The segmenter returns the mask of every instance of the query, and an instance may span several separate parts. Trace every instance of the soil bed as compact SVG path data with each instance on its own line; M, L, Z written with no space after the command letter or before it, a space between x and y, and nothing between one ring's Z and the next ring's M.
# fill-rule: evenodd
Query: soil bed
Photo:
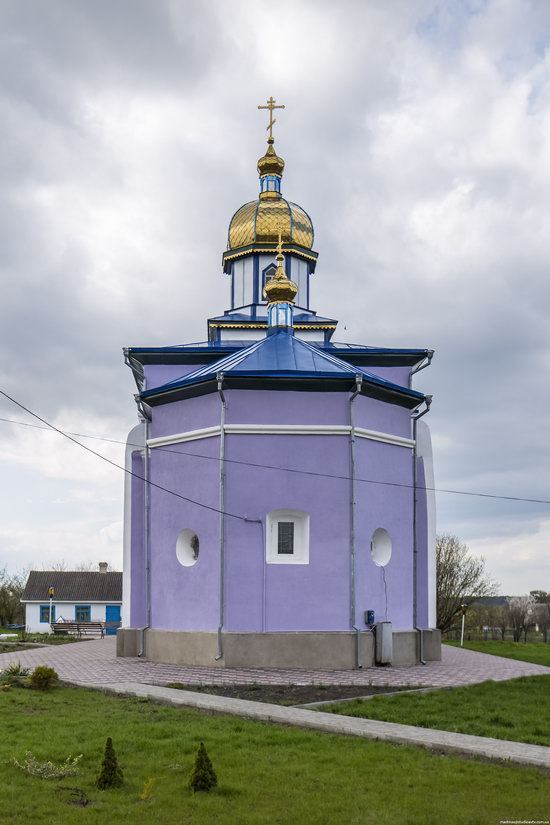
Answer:
M325 685L321 684L301 685L287 684L283 685L238 684L216 685L200 685L174 682L163 686L171 688L196 692L202 692L232 698L290 706L318 702L383 694L393 692L411 690L412 687L340 685Z

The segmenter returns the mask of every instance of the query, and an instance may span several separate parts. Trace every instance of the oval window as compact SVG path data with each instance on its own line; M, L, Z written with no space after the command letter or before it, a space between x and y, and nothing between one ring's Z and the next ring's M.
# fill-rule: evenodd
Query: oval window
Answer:
M184 566L192 566L197 562L199 554L199 540L197 535L191 529L185 528L179 534L176 543L176 553L178 561Z
M390 534L383 528L378 528L373 533L371 541L371 551L373 562L378 566L386 566L390 560L392 552L392 544Z

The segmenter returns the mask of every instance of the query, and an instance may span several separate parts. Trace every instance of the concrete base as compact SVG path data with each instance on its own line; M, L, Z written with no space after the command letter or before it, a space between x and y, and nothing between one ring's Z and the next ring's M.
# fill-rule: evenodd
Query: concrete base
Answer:
M239 668L263 668L321 670L348 670L357 668L357 644L359 644L359 662L363 668L375 666L374 635L370 632L361 632L358 636L351 632L292 632L270 633L223 633L223 658L216 660L218 649L218 634L149 629L145 632L145 657L150 661L192 666ZM393 652L392 665L397 666L410 666L419 662L419 634L414 631L393 632ZM134 628L122 628L117 632L117 657L137 656L142 631ZM423 634L424 660L441 660L441 636L438 630L425 630Z

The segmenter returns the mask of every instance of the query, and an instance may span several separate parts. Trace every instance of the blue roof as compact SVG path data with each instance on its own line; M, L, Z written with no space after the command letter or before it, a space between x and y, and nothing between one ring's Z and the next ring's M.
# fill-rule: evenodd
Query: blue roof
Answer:
M282 330L259 340L249 346L163 385L142 393L142 398L148 398L175 390L214 380L222 372L227 379L233 377L327 379L352 379L359 374L365 382L420 402L425 396L421 393L388 381L361 368L347 363L327 352L294 336L286 330Z

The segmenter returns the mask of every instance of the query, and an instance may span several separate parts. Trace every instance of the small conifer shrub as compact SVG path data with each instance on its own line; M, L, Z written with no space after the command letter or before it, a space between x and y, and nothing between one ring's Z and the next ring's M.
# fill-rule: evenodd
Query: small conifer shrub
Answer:
M58 674L52 667L41 665L43 666L37 666L33 671L29 679L31 687L38 690L47 690L55 684L58 680Z
M201 791L207 792L217 785L217 777L214 769L203 742L200 742L190 780L190 787L195 792Z
M108 737L106 741L104 756L101 767L101 771L96 783L97 787L102 790L110 788L120 787L123 783L123 774L122 770L118 764L117 758L113 746L112 738Z

